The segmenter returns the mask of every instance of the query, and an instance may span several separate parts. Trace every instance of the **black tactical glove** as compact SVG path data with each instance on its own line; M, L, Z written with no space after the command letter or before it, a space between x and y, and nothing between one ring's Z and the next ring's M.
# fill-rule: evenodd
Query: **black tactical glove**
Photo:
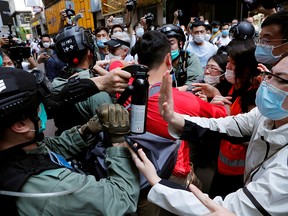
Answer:
M129 113L122 105L118 104L102 104L96 111L102 125L103 129L108 135L110 138L112 143L117 143L124 142L125 140L124 136L130 133L130 128Z
M103 128L97 115L94 116L85 124L81 127L81 131L83 135L97 134L98 133L104 130L103 129Z

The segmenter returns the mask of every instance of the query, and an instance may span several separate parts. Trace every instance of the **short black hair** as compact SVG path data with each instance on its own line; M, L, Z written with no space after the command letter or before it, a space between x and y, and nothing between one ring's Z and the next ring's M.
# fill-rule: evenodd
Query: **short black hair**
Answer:
M113 34L113 30L118 27L122 29L122 31L124 31L124 27L120 24L114 24L111 28L111 34Z
M107 32L107 35L109 35L109 28L108 27L100 26L102 27L97 27L94 32L95 35L99 32L103 30Z
M207 64L208 62L208 61L213 60L218 64L222 71L223 74L226 70L227 60L227 55L223 54L216 54L212 56L208 59Z
M166 35L158 31L156 31L152 30L145 33L142 37L138 39L135 45L135 50L138 56L138 59L139 63L147 66L151 69L153 68L157 68L163 61L166 55L171 52L171 46L169 40Z
M45 34L41 35L41 41L43 37L46 37L51 38L49 34Z
M271 25L273 25L280 26L281 28L280 32L282 33L284 39L288 39L288 12L286 11L280 11L278 12L273 14L264 19L264 20L261 25L261 28Z
M203 21L194 21L196 22L192 22L190 25L190 27L191 31L194 27L204 26L206 30L207 26L206 25Z

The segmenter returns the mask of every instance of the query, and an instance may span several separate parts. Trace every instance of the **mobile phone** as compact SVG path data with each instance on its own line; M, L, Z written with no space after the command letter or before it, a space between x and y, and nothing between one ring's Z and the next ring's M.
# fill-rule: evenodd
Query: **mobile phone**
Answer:
M137 156L141 161L141 158L138 153L139 146L137 145L138 146L134 146L134 144L132 140L126 135L125 136L124 135L125 139L128 144L137 155Z
M114 19L113 17L112 23L114 24L118 24L122 25L123 23L123 18L121 17L115 17Z

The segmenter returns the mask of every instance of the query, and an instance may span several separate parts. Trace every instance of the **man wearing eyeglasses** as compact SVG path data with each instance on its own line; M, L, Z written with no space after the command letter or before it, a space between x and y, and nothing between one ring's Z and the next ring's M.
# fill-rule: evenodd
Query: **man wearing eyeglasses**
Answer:
M258 62L272 66L276 64L280 59L288 55L288 12L281 11L267 17L263 22L261 26L262 29L260 33L259 39L256 40L256 46L255 57Z
M172 90L169 84L172 79L165 73L160 92L159 103L159 109L163 118L169 123L169 131L172 136L184 139L197 139L202 137L210 137L215 140L215 136L224 136L234 142L247 140L249 142L245 162L244 187L234 192L229 194L224 198L218 196L214 198L216 202L237 215L288 215L288 183L287 178L288 168L287 164L288 152L288 56L284 56L272 69L271 72L262 72L262 76L263 80L257 92L256 99L256 107L247 113L223 118L213 119L184 116L173 111L173 103ZM191 213L186 215L202 215L207 214L211 211L200 203L196 197L189 193L181 192L174 196L173 191L169 188L161 187L161 183L156 183L149 192L148 196L148 200L178 215L183 215L183 211ZM168 200L173 195L173 205ZM187 205L183 203L184 199Z
M130 48L130 42L131 40L129 36L126 32L117 32L113 34L112 38L108 41L103 44L108 44L109 53L105 58L107 59L105 60L110 60L115 59L120 60L124 60L128 62L129 62L133 61L133 57L130 53L131 49Z

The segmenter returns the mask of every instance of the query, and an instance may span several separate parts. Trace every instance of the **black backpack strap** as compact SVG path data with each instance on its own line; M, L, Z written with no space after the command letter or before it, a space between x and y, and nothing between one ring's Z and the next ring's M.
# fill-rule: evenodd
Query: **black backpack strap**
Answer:
M243 191L245 194L254 205L259 211L264 216L270 216L272 215L268 213L263 207L256 199L247 188L246 186L245 188L244 186Z

